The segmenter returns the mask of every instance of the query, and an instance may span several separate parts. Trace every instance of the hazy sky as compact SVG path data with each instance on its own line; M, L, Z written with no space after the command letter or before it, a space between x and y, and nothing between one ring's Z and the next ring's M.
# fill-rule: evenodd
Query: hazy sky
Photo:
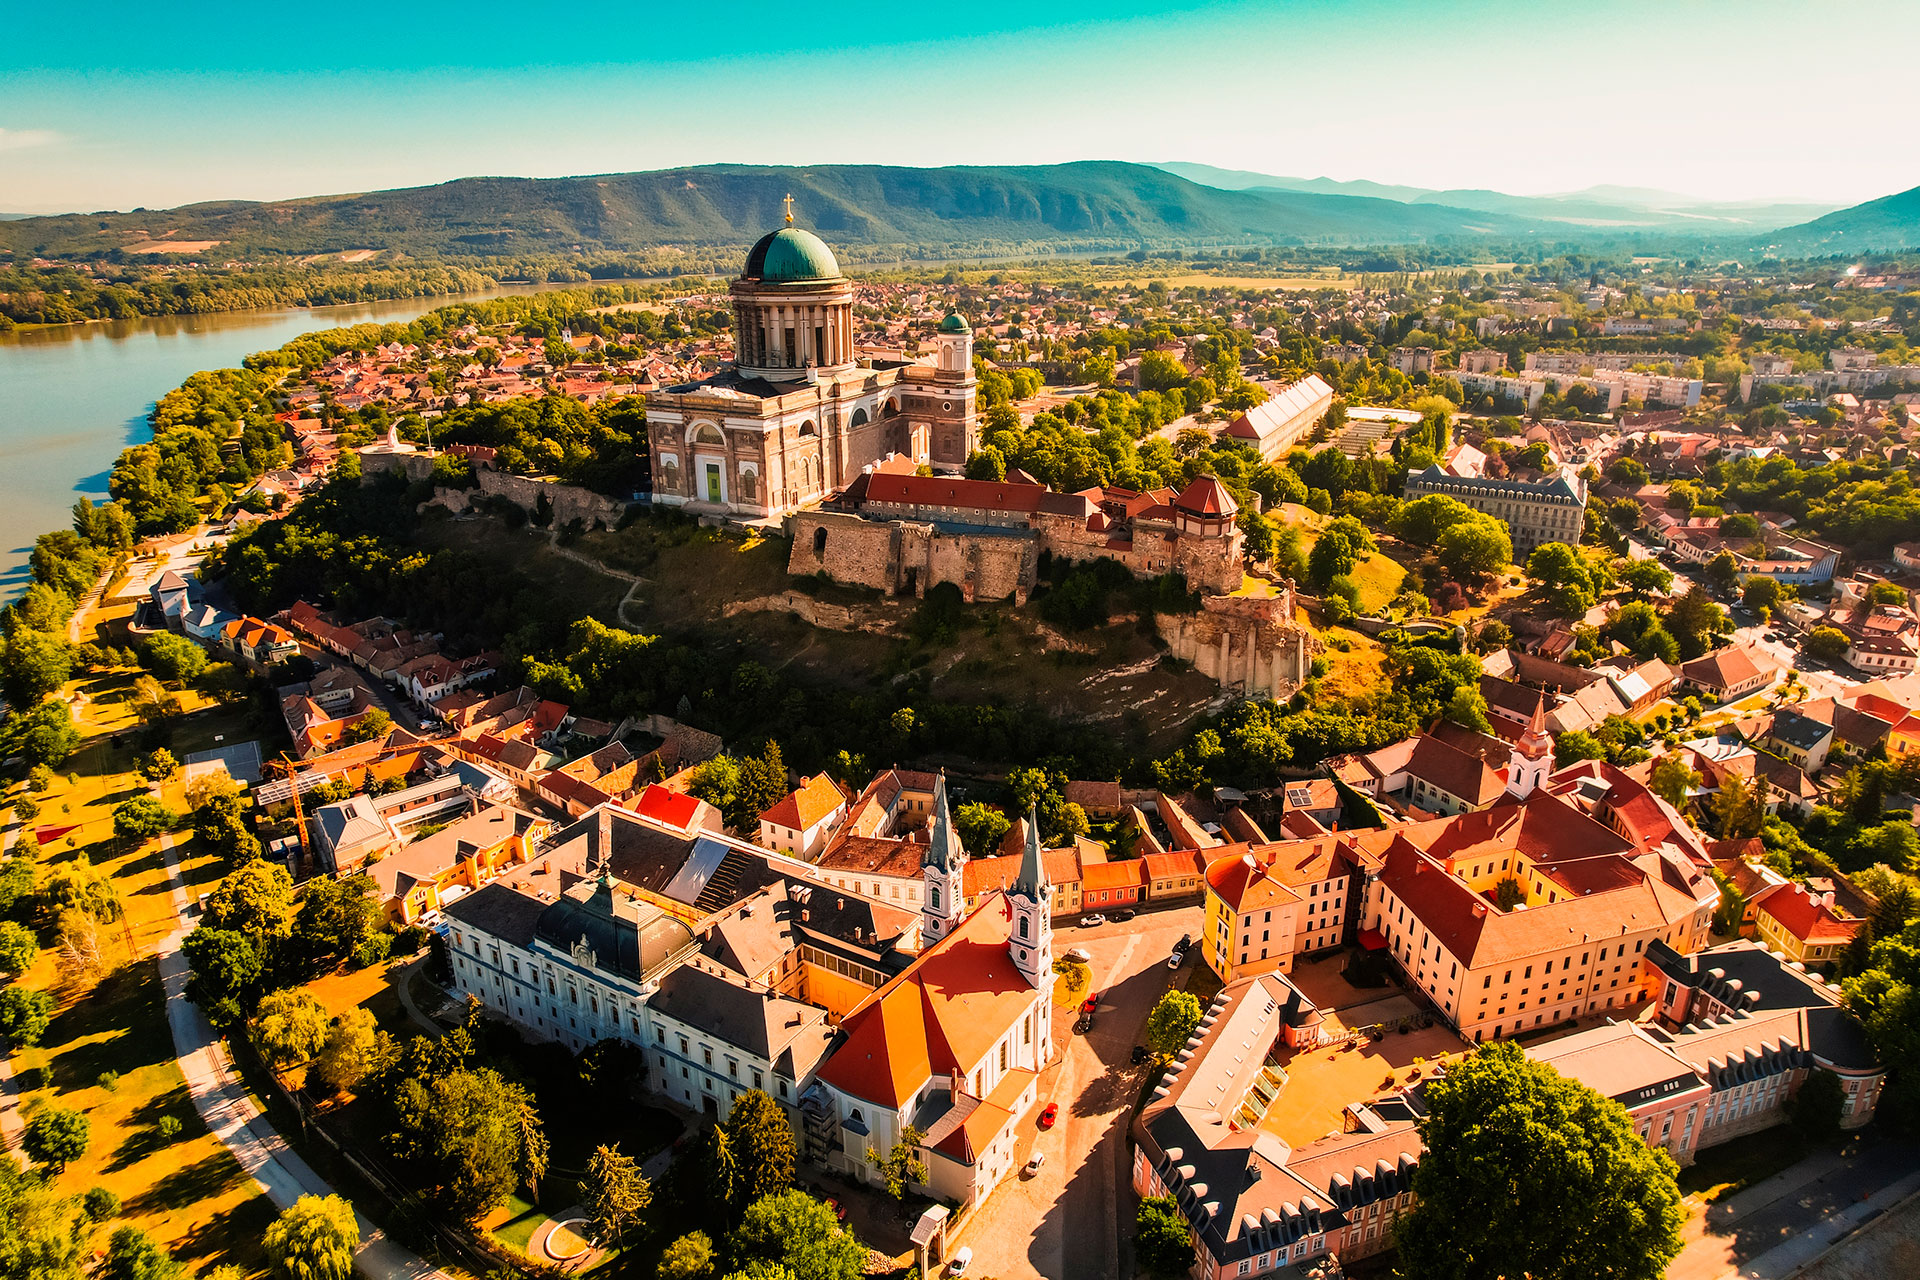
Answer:
M1608 0L1389 0L1058 4L1041 0L747 4L653 0L562 5L340 0L299 5L216 2L175 6L69 2L17 6L0 41L0 212L149 208L224 198L265 199L421 184L474 174L551 176L711 163L1039 164L1077 159L1184 160L1280 174L1546 194L1607 182L1721 198L1791 196L1846 204L1920 184L1910 84L1892 53L1920 47L1920 4L1910 0Z

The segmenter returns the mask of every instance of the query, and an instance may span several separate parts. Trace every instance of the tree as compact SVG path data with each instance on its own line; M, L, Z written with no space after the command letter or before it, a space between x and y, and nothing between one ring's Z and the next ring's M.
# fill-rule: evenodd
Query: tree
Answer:
M1475 519L1479 514L1456 499L1444 494L1431 494L1402 504L1388 522L1389 530L1402 541L1421 547L1433 547L1449 528Z
M1783 589L1778 581L1770 577L1755 575L1745 579L1742 591L1742 602L1747 609L1755 613L1776 610L1784 595Z
M307 882L291 932L292 952L313 972L327 971L350 956L378 929L384 916L381 905L374 895L374 883L369 875L362 874L339 879L316 877Z
M1674 574L1657 559L1630 559L1622 563L1616 571L1616 575L1622 584L1637 593L1645 594L1658 593L1663 595L1669 591L1674 581Z
M618 1247L623 1242L626 1228L651 1200L651 1190L636 1161L622 1154L616 1144L598 1146L589 1159L583 1193L588 1218L594 1225L600 1242Z
M770 1268L782 1268L805 1280L854 1280L864 1274L867 1252L851 1232L844 1230L829 1207L801 1190L795 1189L764 1198L749 1206L729 1241L731 1254L748 1274L778 1274Z
M162 681L179 684L193 680L205 671L208 660L205 650L195 642L168 632L157 632L143 641L140 650L140 665Z
M80 738L69 709L63 701L54 700L44 702L23 715L17 714L13 722L23 756L32 763L56 767L60 766L78 745ZM25 704L15 703L16 708Z
M0 990L0 1033L15 1047L31 1047L38 1044L51 1023L55 1002L51 993L14 983Z
M204 924L190 932L180 945L193 971L188 991L216 1026L230 1026L244 1017L264 976L266 965L260 944L239 930L211 928Z
M295 911L291 875L284 866L256 860L224 877L209 896L205 905L202 927L238 931L271 947L290 936Z
M1350 516L1343 516L1329 524L1320 534L1308 556L1308 575L1311 582L1324 591L1334 578L1350 574L1363 558L1378 548L1363 525Z
M6 638L4 652L0 654L0 690L13 707L20 710L30 709L63 686L72 673L72 657L65 643L56 636L42 631L20 628Z
M1198 998L1186 991L1170 990L1161 997L1150 1014L1145 1027L1145 1040L1147 1048L1163 1061L1169 1061L1180 1052L1199 1024L1204 1012Z
M1737 583L1739 575L1738 561L1730 551L1723 550L1707 561L1704 570L1705 578L1723 593L1730 592Z
M1469 581L1485 579L1506 569L1512 558L1512 547L1509 533L1502 523L1490 517L1478 516L1449 527L1439 537L1437 551L1438 560L1454 577Z
M1612 462L1607 469L1609 479L1628 488L1638 488L1647 484L1651 478L1645 466L1637 460L1629 457L1621 457Z
M1641 1140L1625 1107L1527 1057L1519 1045L1509 1041L1483 1045L1427 1084L1429 1114L1418 1126L1427 1151L1414 1176L1415 1207L1397 1231L1401 1274L1412 1280L1483 1280L1487 1277L1576 1280L1605 1275L1620 1280L1659 1280L1680 1248L1684 1215L1673 1157Z
M1842 657L1851 645L1847 636L1836 628L1823 626L1814 628L1809 634L1803 645L1804 651L1810 656L1822 661L1835 661Z
M1562 542L1549 542L1535 548L1529 557L1525 574L1540 590L1553 611L1564 617L1577 616L1592 608L1597 599L1599 587L1591 568L1574 547Z
M351 1204L338 1195L320 1197L306 1194L279 1215L264 1233L263 1243L273 1274L280 1280L353 1280L352 1258L361 1236Z
M24 973L37 958L39 950L35 934L29 929L14 921L0 921L0 971L12 975Z
M329 1028L326 1010L316 997L303 990L288 989L271 993L261 1001L251 1026L253 1043L270 1069L281 1070L309 1061L318 1055L326 1044Z
M872 1146L866 1152L868 1162L880 1170L890 1195L897 1201L904 1198L912 1184L924 1184L928 1175L927 1167L918 1154L924 1139L924 1133L910 1125L902 1130L899 1139L884 1155Z
M137 841L146 839L171 829L178 821L178 816L163 804L149 795L138 795L116 806L113 812L113 826L116 837L128 841Z
M183 1274L184 1268L142 1230L130 1225L124 1225L112 1232L106 1257L99 1275L105 1280L175 1280Z
M726 1125L737 1163L739 1199L748 1203L788 1189L793 1183L796 1152L793 1129L779 1105L762 1090L754 1089L740 1094L731 1107Z
M393 1101L401 1126L395 1142L423 1162L435 1203L466 1221L478 1219L495 1207L532 1173L528 1157L544 1154L528 1143L529 1130L539 1128L527 1090L507 1081L491 1068L471 1069L461 1066L423 1080L414 1074L400 1082Z
M1655 760L1652 765L1648 785L1653 792L1684 815L1691 791L1702 783L1701 776L1689 767L1678 753L1668 753Z
M1136 1211L1135 1255L1140 1264L1152 1275L1171 1278L1186 1275L1192 1268L1195 1255L1191 1228L1176 1200L1169 1196L1143 1198Z
M54 1105L39 1105L29 1116L23 1137L23 1145L27 1154L34 1162L48 1166L57 1172L85 1153L90 1141L90 1122L83 1112Z
M1811 1143L1828 1141L1839 1135L1846 1095L1840 1076L1829 1070L1817 1067L1811 1070L1798 1091L1787 1105L1788 1116L1796 1132L1805 1141Z
M164 747L159 747L141 757L137 765L138 772L150 782L162 782L172 777L179 769L179 763L172 753Z
M1460 726L1485 734L1491 734L1492 730L1488 715L1488 706L1485 698L1478 689L1470 685L1463 684L1456 688L1443 713L1446 719Z
M1061 955L1053 963L1052 970L1061 981L1056 984L1055 1001L1067 1006L1077 1006L1084 998L1091 985L1092 977L1090 967L1084 963Z
M953 825L965 849L973 856L986 856L995 851L1011 826L1010 819L998 809L979 802L969 802L956 807L952 812Z
M700 1280L711 1272L715 1257L712 1240L705 1232L694 1231L675 1239L662 1253L656 1268L656 1274L660 1280Z
M378 1030L374 1014L362 1007L353 1005L338 1015L327 1029L323 1044L308 1074L308 1079L334 1092L346 1091L377 1070L391 1051L391 1039Z
M1720 787L1713 799L1712 809L1720 837L1728 840L1749 838L1759 834L1766 821L1764 780L1756 778L1752 784L1745 783L1737 774L1727 773L1722 779Z
M1715 602L1703 587L1696 586L1685 593L1674 602L1665 619L1665 627L1679 643L1681 659L1688 660L1700 656L1712 648L1716 639L1732 631L1732 621L1725 609Z
M391 715L381 708L375 707L367 710L348 728L344 736L347 742L357 744L382 740L394 729Z
M1556 769L1584 760L1606 758L1606 746L1590 733L1583 730L1573 730L1559 734L1555 740L1554 759Z

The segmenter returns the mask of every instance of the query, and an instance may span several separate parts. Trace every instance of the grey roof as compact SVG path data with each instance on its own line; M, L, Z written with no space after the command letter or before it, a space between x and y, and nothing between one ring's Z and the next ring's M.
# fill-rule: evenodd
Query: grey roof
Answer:
M1781 710L1775 714L1768 736L1792 747L1805 751L1813 750L1834 731L1832 726L1787 710Z
M1049 891L1039 839L1036 806L1030 805L1026 829L1025 846L1019 871L1010 892L1024 896L1034 902L1046 901Z
M445 907L444 914L451 919L520 947L530 947L536 935L536 924L548 905L538 898L504 884L493 883L460 897Z
M945 870L954 870L965 860L965 856L953 831L944 773L936 778L934 793L934 808L929 843L922 861L922 866L935 866Z
M771 1064L780 1073L796 1080L807 1076L823 1057L834 1035L822 1009L775 993L751 988L738 975L711 970L700 964L685 964L665 974L649 1003L651 1011L698 1029Z
M637 982L655 973L694 942L692 931L685 923L653 905L615 892L604 879L582 881L541 912L534 931L536 937L565 952L583 943L592 954L594 965Z
M1444 492L1449 488L1480 493L1507 495L1522 500L1562 500L1574 504L1583 504L1586 500L1585 483L1563 471L1538 481L1482 477L1464 477L1451 474L1436 463L1421 472L1410 476L1407 483Z

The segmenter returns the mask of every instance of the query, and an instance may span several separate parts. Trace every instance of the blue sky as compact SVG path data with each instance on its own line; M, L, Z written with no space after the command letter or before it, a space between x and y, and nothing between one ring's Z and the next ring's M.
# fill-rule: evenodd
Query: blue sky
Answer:
M19 5L0 40L0 212L161 207L198 200L275 198L420 184L476 174L555 176L714 162L959 164L1046 163L1077 159L1182 160L1281 174L1544 194L1606 182L1729 198L1789 196L1846 203L1920 184L1920 150L1911 145L1911 91L1886 51L1920 47L1920 5L1907 0L1798 1L1271 0L1267 3L705 3L399 3L131 5Z

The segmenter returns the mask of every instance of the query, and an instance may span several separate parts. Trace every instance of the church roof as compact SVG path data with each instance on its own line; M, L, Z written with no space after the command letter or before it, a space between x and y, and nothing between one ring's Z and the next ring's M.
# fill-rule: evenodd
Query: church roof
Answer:
M807 282L839 279L842 274L832 251L819 237L798 227L786 226L764 236L750 250L742 277L773 282Z
M961 334L968 333L970 329L965 319L956 312L949 312L938 326L939 332Z

